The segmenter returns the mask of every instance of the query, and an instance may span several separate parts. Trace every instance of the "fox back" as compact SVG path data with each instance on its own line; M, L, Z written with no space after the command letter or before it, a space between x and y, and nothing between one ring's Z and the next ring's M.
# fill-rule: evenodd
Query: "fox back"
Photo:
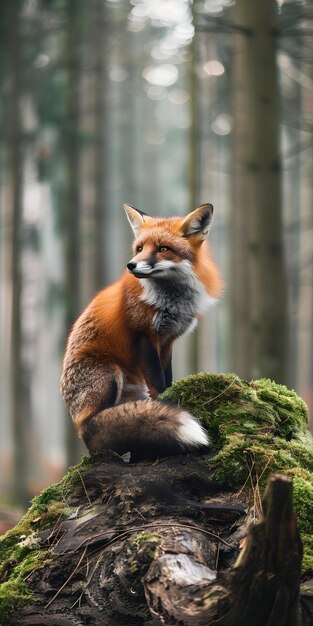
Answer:
M207 435L194 417L181 409L169 406L155 399L172 381L171 355L173 341L196 325L198 319L220 294L221 284L218 269L212 260L206 240L212 220L213 206L206 203L184 218L153 218L128 205L123 205L135 236L133 255L120 279L99 293L76 322L70 335L65 355L61 383L61 390L79 435L83 437L90 451L96 452L109 448L121 453L131 450L133 460L153 457L201 448L208 444Z

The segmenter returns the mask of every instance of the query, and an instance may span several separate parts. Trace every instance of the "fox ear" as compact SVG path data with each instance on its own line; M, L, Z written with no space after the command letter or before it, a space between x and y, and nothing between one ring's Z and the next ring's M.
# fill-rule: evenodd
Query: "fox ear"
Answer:
M145 223L146 219L150 220L151 218L141 211L130 205L125 203L123 207L126 213L127 218L131 226L134 233L135 237L137 237L139 231L144 223Z
M213 204L202 204L201 206L190 213L187 216L184 220L181 227L184 237L193 237L199 241L203 241L205 239L209 232L213 217Z

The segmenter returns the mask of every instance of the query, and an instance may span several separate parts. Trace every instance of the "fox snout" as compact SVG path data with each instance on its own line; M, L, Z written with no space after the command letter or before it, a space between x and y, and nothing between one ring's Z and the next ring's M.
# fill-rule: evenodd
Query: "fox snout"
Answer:
M127 269L128 269L130 273L139 278L145 277L148 276L153 273L154 269L154 265L153 265L147 261L140 261L136 262L132 260L127 264Z

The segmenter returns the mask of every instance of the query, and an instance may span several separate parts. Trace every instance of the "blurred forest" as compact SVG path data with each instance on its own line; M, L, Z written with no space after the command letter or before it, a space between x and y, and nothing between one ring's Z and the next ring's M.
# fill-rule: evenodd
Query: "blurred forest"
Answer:
M125 201L152 215L183 215L205 201L216 206L210 244L222 272L226 293L193 335L176 343L174 370L176 378L197 371L234 372L247 379L267 376L295 388L313 409L313 247L312 243L313 115L313 2L305 0L2 0L0 4L0 115L2 131L0 141L0 346L0 494L3 502L25 505L31 495L57 478L82 454L59 394L59 378L65 340L72 322L98 289L117 278L130 257L131 234L121 206Z

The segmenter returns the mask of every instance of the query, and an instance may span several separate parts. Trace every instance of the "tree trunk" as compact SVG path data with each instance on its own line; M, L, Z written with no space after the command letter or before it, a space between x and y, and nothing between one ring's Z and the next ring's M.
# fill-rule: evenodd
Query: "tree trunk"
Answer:
M233 370L246 379L263 376L286 384L287 308L286 279L282 235L281 172L279 150L279 108L275 42L276 0L238 0L234 9L236 26L241 27L235 36L236 42L233 64L234 76L234 180L232 284Z
M107 96L109 89L107 73L108 40L107 27L108 22L106 13L107 11L106 4L100 0L93 0L93 21L94 55L96 67L94 80L95 116L94 159L94 178L95 196L94 217L94 243L96 252L94 257L95 265L95 276L96 290L102 289L109 281L109 274L107 266L109 260L106 255L105 236L108 219L108 203L106 192L108 181L108 163L110 150L107 139L108 135Z
M80 208L80 143L79 139L80 127L80 65L79 52L80 34L82 23L82 4L74 0L67 0L66 5L65 59L67 76L66 109L66 115L64 127L64 154L66 174L66 188L64 196L64 208L65 256L65 327L67 336L81 309L80 292L80 277L81 273L80 262L81 235ZM80 448L79 441L75 435L71 421L67 419L66 424L66 452L68 465L72 465L78 461L80 454Z
M21 505L27 505L29 498L27 493L26 466L25 407L23 403L24 376L22 358L22 317L21 302L22 280L21 262L22 248L22 135L21 102L21 0L12 0L7 11L7 32L11 32L8 41L8 78L10 86L10 103L8 141L8 168L9 174L8 209L10 224L11 239L10 246L10 263L12 294L11 309L11 382L12 429L13 441L13 486L12 491L13 501Z

